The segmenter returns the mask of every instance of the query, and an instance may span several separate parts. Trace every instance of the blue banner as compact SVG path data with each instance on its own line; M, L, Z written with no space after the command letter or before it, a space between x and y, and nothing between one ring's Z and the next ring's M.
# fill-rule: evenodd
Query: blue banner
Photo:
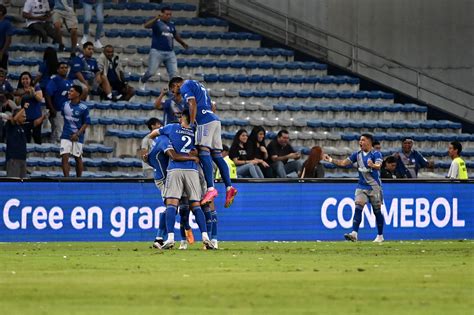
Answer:
M152 182L0 182L0 241L153 241L159 222L159 213L165 210L159 192ZM272 240L341 240L343 234L351 230L354 207L353 197L356 183L341 182L315 182L311 183L290 182L286 183L236 183L239 192L231 208L224 209L224 186L218 185L220 194L216 201L218 216L218 239L223 240L245 241ZM472 239L474 235L474 183L441 183L407 182L403 183L384 183L384 204L382 209L386 224L384 234L386 240L431 239ZM363 211L363 221L358 237L363 240L373 239L376 235L375 220L369 206ZM190 226L197 228L192 217Z

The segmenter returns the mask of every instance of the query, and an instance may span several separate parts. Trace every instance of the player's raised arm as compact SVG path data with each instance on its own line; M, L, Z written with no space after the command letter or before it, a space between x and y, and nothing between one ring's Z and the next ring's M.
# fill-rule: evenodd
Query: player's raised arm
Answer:
M340 160L338 160L334 159L328 155L324 153L323 160L333 164L340 167L345 167L351 164L353 163L348 159Z

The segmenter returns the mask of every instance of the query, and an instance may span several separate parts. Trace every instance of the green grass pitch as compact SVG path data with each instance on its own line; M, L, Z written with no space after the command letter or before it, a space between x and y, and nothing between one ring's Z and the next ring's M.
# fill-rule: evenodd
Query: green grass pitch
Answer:
M148 243L0 243L0 309L2 314L219 314L461 314L474 314L474 289L473 240L459 241L395 241L382 244L335 242L221 242L219 251L203 251L197 243L186 251L172 250L162 252L150 249Z

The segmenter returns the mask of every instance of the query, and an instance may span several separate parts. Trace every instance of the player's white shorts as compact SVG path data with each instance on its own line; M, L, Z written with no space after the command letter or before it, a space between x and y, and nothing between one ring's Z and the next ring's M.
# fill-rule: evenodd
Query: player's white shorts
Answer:
M83 144L79 142L73 142L69 140L65 139L61 139L60 146L60 155L66 154L70 154L76 157L81 157L83 153Z
M182 195L186 195L190 201L201 201L201 196L202 190L199 177L199 173L195 170L187 170L177 169L168 171L165 186L165 198L181 199Z
M356 203L360 203L367 204L370 200L371 206L379 209L383 202L383 194L381 189L366 190L357 188L355 192L355 199Z
M221 127L221 122L217 120L202 125L198 125L197 128L195 140L195 144L197 145L206 147L210 149L222 150Z

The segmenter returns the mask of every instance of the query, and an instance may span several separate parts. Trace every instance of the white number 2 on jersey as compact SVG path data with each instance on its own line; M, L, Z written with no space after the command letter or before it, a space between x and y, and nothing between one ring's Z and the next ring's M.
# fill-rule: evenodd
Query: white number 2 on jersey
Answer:
M181 140L186 142L180 151L180 152L184 153L188 153L192 150L188 149L192 142L192 140L190 136L182 136Z

